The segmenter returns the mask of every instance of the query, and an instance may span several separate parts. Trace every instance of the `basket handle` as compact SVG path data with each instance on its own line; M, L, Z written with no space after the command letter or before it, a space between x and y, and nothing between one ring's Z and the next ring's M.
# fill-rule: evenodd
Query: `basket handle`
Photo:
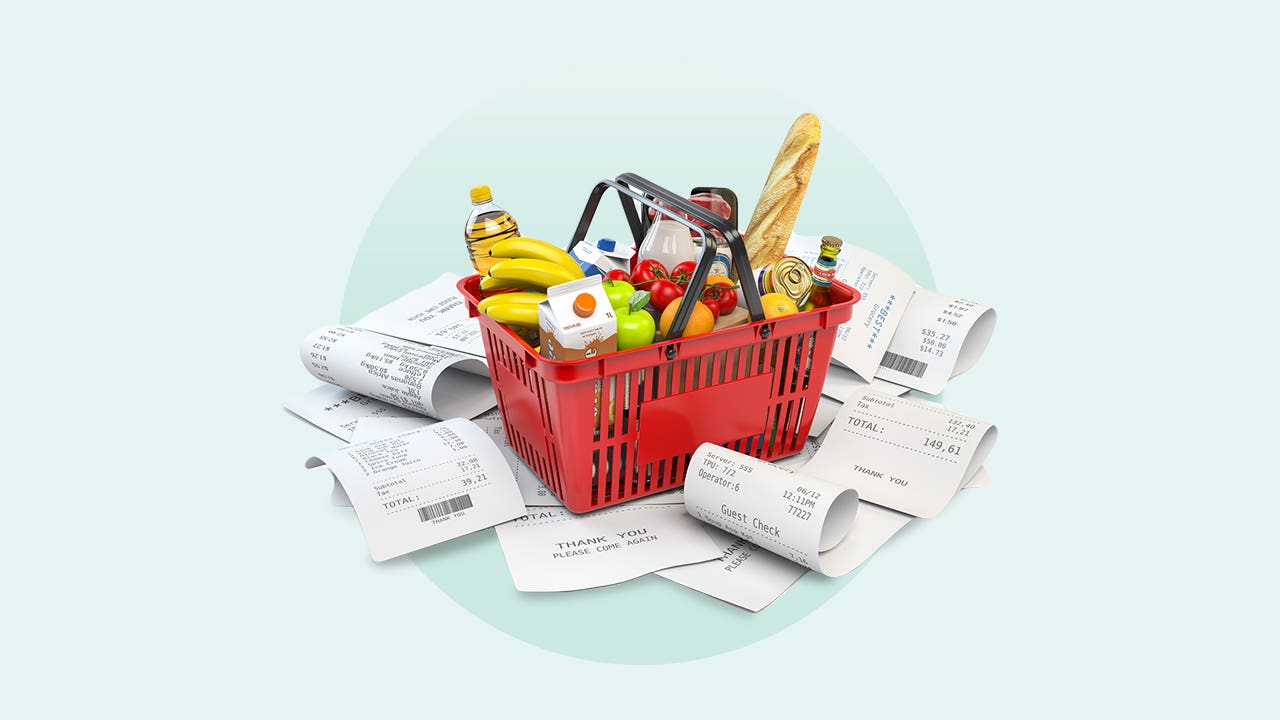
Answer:
M685 226L702 238L703 252L690 283L690 287L703 287L715 257L716 244L703 227L685 217L673 214L672 209L677 210L719 231L729 243L739 278L739 283L752 321L764 320L763 309L742 238L738 230L721 217L633 173L623 173L614 180L603 179L594 188L568 247L570 251L585 237L603 194L610 188L617 190L637 247L643 238L642 223L630 198ZM670 329L669 336L680 337L693 311L694 303L681 303ZM675 347L668 347L668 357L674 357ZM768 338L768 327L761 329L763 338Z

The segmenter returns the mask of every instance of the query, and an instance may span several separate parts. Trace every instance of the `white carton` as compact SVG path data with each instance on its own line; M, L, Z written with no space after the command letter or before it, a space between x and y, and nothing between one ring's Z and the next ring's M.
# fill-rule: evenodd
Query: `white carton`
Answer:
M595 275L554 286L547 290L547 299L538 304L541 356L555 360L574 360L594 357L617 350L617 325L616 316L602 285L602 276Z
M615 240L603 238L597 241L586 239L579 242L573 249L571 254L583 270L586 275L604 275L613 269L628 270L631 257L635 254L636 250L633 246L619 247Z

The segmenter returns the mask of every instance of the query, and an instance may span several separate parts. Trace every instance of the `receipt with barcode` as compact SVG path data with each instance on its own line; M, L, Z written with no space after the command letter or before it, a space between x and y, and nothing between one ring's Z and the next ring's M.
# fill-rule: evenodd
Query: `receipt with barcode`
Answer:
M949 379L972 368L984 352L994 329L996 314L992 308L970 301L945 295L919 287L907 305L876 371L876 378L930 394L939 394Z
M904 271L884 258L846 242L837 259L835 275L837 279L859 291L861 298L853 307L852 319L838 326L832 359L852 370L865 382L872 382L899 320L916 288L916 282ZM793 234L786 248L786 254L801 258L811 266L816 263L822 237Z
M884 258L846 242L837 259L835 278L861 292L850 320L838 326L832 358L837 365L849 368L863 382L882 392L887 388L876 386L885 381L931 394L940 394L947 380L971 368L983 354L995 325L995 312L990 307L938 293L919 286L908 274ZM812 266L817 260L822 236L792 235L785 253L803 259ZM847 389L839 373L829 373L822 392L843 401Z
M940 405L868 391L849 397L829 429L819 450L803 469L806 474L825 478L856 490L862 500L917 517L933 517L943 509L959 489L975 477L995 443L998 432L993 424L947 410Z
M345 491L355 511L373 559L378 562L430 546L522 516L525 510L520 491L503 455L488 434L468 419L452 419L366 442L356 443L308 460L307 468L327 466Z

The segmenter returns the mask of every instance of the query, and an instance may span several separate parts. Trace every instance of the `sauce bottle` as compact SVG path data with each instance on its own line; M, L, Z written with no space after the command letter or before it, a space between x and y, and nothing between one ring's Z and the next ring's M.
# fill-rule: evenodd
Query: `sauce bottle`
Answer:
M819 255L815 264L811 269L812 275L812 286L807 302L815 308L828 306L832 303L830 287L835 275L838 255L842 247L842 240L832 236L824 236L821 240Z

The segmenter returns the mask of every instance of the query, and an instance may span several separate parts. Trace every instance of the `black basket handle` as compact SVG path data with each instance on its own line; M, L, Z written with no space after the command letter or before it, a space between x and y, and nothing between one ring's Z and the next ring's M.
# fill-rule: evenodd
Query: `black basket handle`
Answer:
M637 249L643 238L643 225L633 202L628 202L629 198L687 227L702 239L703 251L690 282L690 287L703 288L715 257L716 243L703 226L671 211L676 210L720 232L729 243L742 292L752 321L764 320L763 308L742 238L738 230L723 218L633 173L623 173L614 180L603 179L594 188L568 247L570 251L585 237L603 194L610 188L618 191ZM693 311L694 303L680 303L668 335L668 340L681 335ZM674 358L675 347L668 347L668 359ZM762 329L762 337L768 337L768 327Z

